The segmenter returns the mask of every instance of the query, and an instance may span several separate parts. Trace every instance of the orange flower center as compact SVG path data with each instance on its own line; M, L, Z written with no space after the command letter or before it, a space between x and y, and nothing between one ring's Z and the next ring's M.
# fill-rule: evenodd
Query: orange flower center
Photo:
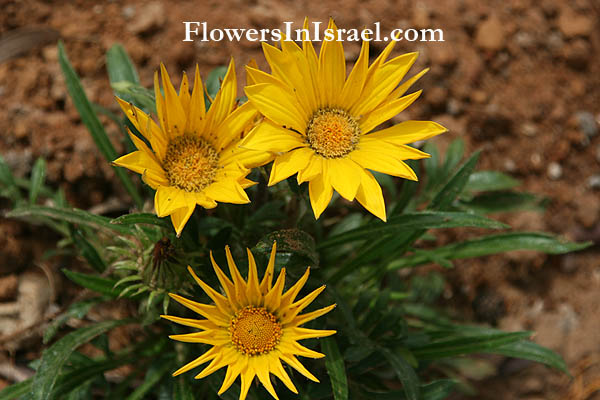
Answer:
M344 110L331 108L322 108L313 114L307 126L306 130L308 143L313 150L318 154L326 158L340 158L345 156L356 148L360 137L360 128L356 119Z
M270 352L278 343L282 335L282 328L275 316L262 307L257 307L247 306L238 312L231 322L229 330L233 343L239 351L246 355L258 355Z
M182 135L174 139L169 142L163 163L163 167L170 185L178 188L187 192L200 192L213 182L218 168L218 154L211 144L204 140L196 136L188 135Z

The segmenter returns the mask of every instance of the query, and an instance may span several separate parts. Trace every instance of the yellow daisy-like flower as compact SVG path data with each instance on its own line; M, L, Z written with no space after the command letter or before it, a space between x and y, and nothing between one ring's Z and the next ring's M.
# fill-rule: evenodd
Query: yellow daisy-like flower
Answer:
M373 133L374 128L401 112L419 97L421 91L404 96L409 87L423 75L426 69L401 84L402 79L417 58L417 53L410 53L387 60L395 42L391 42L369 67L369 41L364 41L356 64L347 77L343 45L338 41L323 41L318 58L311 42L305 38L302 49L292 41L281 40L281 50L263 42L263 51L273 73L269 74L248 66L247 73L255 84L245 88L248 99L267 119L240 144L245 148L272 152L276 154L268 185L272 185L297 173L298 183L309 181L309 196L314 213L317 219L330 202L334 189L349 202L356 198L365 208L382 220L386 220L385 205L380 186L369 170L417 181L415 173L402 160L426 158L430 155L406 145L443 133L446 129L437 123L426 121L407 121ZM337 28L331 19L328 27L337 38Z
M137 150L114 161L115 165L121 166L141 174L144 181L155 190L155 211L159 217L170 216L178 236L193 212L197 204L207 209L216 207L218 201L239 204L250 202L244 189L255 183L245 178L250 168L268 161L271 156L267 153L239 148L238 144L252 125L258 114L255 109L247 104L237 107L237 83L234 63L232 59L218 93L207 112L205 106L204 89L197 66L191 96L187 76L183 74L179 94L174 88L165 68L161 63L162 95L157 71L154 80L157 113L160 125L156 123L140 109L120 99L119 104L130 120L151 146L130 132L130 136Z
M235 264L228 247L226 253L231 280L222 271L211 256L211 262L225 295L213 289L205 283L188 267L190 273L216 305L209 305L198 303L170 293L173 299L205 318L200 320L164 315L162 317L180 324L201 329L202 332L170 336L170 338L184 342L209 344L213 346L204 354L176 371L173 377L209 361L208 365L195 378L203 378L222 368L227 366L226 376L218 394L225 392L240 375L241 379L240 400L245 399L255 375L274 398L278 398L270 379L269 373L275 374L294 394L298 392L282 365L282 360L309 379L319 382L300 362L295 356L322 358L324 354L308 349L297 342L302 339L323 337L335 334L335 330L318 330L299 327L303 324L327 313L334 308L335 304L304 314L299 314L325 289L324 285L297 301L296 297L308 279L309 267L299 280L284 293L285 277L285 268L282 269L274 285L273 283L276 247L274 243L265 274L259 283L256 264L252 254L248 249L249 270L247 282L243 278Z

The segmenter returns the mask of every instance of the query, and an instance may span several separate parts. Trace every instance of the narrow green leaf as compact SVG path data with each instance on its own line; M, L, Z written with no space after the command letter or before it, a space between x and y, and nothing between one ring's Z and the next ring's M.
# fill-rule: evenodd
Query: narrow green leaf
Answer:
M164 362L159 366L155 366L155 365L148 369L144 382L139 386L135 390L132 394L127 397L127 400L141 400L152 390L154 386L158 384L163 377L172 367L169 362Z
M148 113L156 113L155 93L151 90L144 87L138 84L127 81L116 81L111 83L111 86L117 95L124 100L132 103L136 106Z
M403 390L408 400L420 400L420 393L419 380L415 371L408 362L401 357L395 354L387 348L380 348L379 351L386 359L390 364L403 385Z
M411 348L412 353L420 360L432 360L469 354L478 353L491 352L503 345L522 340L531 336L531 332L492 332L480 335L469 335L464 337L441 340L424 345Z
M154 225L162 227L169 228L171 223L167 221L169 220L159 218L155 214L151 213L133 213L121 216L110 221L111 224L122 225L146 224L150 225Z
M52 339L60 327L66 323L69 319L74 318L80 319L84 317L91 308L101 300L101 298L94 298L92 299L85 300L71 304L67 310L52 320L45 330L43 336L43 343L46 344Z
M521 193L508 191L506 192L488 192L477 195L466 201L462 200L460 203L460 208L471 210L483 214L487 214L512 211L533 210L544 211L544 200L530 193Z
M74 208L70 209L66 208L53 207L33 205L16 208L6 213L6 217L19 218L28 218L45 217L68 222L89 227L95 229L101 229L116 232L123 234L127 234L131 233L130 228L122 225L111 224L109 218L93 214L83 210Z
M32 385L33 381L33 378L30 378L23 381L9 386L0 391L0 400L12 400L20 398L31 392Z
M498 229L507 228L508 226L502 223L477 214L461 212L446 212L425 211L421 212L407 213L392 217L386 222L374 222L362 227L339 234L320 242L318 246L321 249L346 243L357 240L367 240L370 238L379 238L384 235L388 235L400 233L416 229L446 228L459 227L472 227L494 229Z
M447 379L442 379L430 383L421 387L422 400L443 400L447 398L453 392L455 387L457 383L455 380Z
M478 159L480 152L475 152L457 171L435 196L428 208L434 210L446 210L455 200L462 191L467 183L470 175L472 174Z
M128 81L134 83L140 83L138 74L131 60L124 47L120 44L114 44L108 51L106 55L107 68L110 82Z
M113 328L132 321L117 320L119 321L106 321L90 326L79 329L66 335L43 352L41 362L33 381L32 390L32 398L38 400L45 400L49 398L63 365L75 349L81 345L88 342L97 336Z
M222 80L223 80L227 71L227 67L223 66L220 66L213 69L209 74L205 82L206 91L211 98L214 99L220 88ZM207 98L206 106L208 110L210 103Z
M33 167L31 174L31 184L29 194L29 204L35 204L45 179L46 171L46 164L44 158L38 158Z
M91 243L83 236L79 230L73 229L72 234L72 238L74 243L79 250L81 254L88 262L92 268L101 273L104 272L107 266L105 262Z
M116 298L120 295L120 290L114 288L116 281L110 279L97 276L80 273L63 268L62 271L69 279L79 285L101 294L108 296L112 298Z
M15 202L19 201L22 197L20 192L18 188L14 177L8 166L0 154L0 194L9 198Z
M328 337L321 340L321 345L322 351L326 354L325 365L331 381L334 400L348 400L348 385L344 362L344 360L340 353L336 340L332 337Z
M459 138L452 141L449 146L445 158L444 167L443 167L445 171L452 171L458 164L462 158L464 153L464 141Z
M416 253L391 262L388 266L388 270L393 270L407 267L411 267L427 263L436 258L449 260L478 257L510 251L521 250L534 250L549 254L562 254L583 249L590 246L592 242L575 243L562 240L554 236L544 233L513 232L486 236L468 240L463 242L455 243L435 249Z
M193 387L189 383L184 376L180 376L173 378L175 381L173 385L173 394L172 396L173 400L195 400L194 391Z
M118 155L107 135L84 91L79 79L76 73L66 55L62 41L59 41L58 45L59 55L59 62L66 82L67 88L75 106L79 113L82 121L90 133L100 151L109 163L113 161L118 157ZM143 208L143 201L131 179L124 169L117 167L113 167L117 175L139 209Z
M465 187L466 190L474 192L491 191L508 190L520 185L519 181L499 171L477 171L470 175L467 183Z
M489 352L499 354L506 356L535 361L557 369L568 374L567 365L561 356L551 350L530 341L519 341L503 345Z

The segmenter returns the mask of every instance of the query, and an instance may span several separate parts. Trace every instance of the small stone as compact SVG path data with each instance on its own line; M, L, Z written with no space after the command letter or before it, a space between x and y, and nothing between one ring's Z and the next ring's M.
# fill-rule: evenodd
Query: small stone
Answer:
M597 194L590 192L586 192L576 198L576 208L577 206L576 214L577 218L582 225L586 228L590 228L594 227L598 220L600 212L600 201Z
M485 91L481 90L474 90L471 94L471 100L475 103L482 104L486 102L488 98L488 95Z
M521 127L521 131L525 136L532 137L536 135L538 131L536 125L530 122L525 122Z
M591 52L591 47L587 40L581 39L577 39L570 43L563 48L562 55L566 62L569 66L575 69L585 69L588 65Z
M596 120L593 114L587 111L580 111L576 113L576 117L580 130L584 133L586 137L591 138L595 137L598 133L598 125Z
M587 183L588 187L592 189L600 189L600 174L596 174L598 175L593 175L588 178Z
M135 6L133 5L128 5L122 8L122 14L125 19L130 19L134 17L136 12Z
M506 159L504 162L503 167L505 171L510 172L515 172L517 168L517 166L514 160L510 159Z
M140 8L138 17L128 26L128 29L135 34L141 34L148 33L149 31L161 28L166 23L166 14L162 3L156 2L152 2Z
M456 99L452 98L448 100L447 105L447 111L450 115L455 116L459 115L463 110L461 103Z
M496 52L500 50L504 47L505 34L503 26L499 19L494 15L493 15L479 25L475 37L476 44L482 49L487 51Z
M520 47L525 49L534 47L536 44L535 38L531 35L531 33L524 31L520 31L515 34L514 39L515 41Z
M587 37L592 33L594 22L591 15L585 15L576 13L569 8L565 8L560 14L558 21L558 27L565 37L570 38L578 36L583 36Z
M553 31L548 34L546 42L546 46L553 56L559 56L564 46L564 41L562 36L558 31Z
M562 168L559 164L555 162L551 162L548 166L547 173L550 179L555 180L557 180L561 178L563 173Z
M432 45L429 52L432 65L441 65L447 67L451 66L455 64L457 60L457 52L456 48L447 42L440 42Z

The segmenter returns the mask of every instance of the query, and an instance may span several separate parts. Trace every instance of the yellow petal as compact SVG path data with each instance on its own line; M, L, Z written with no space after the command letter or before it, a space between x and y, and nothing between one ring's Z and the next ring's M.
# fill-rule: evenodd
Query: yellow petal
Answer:
M303 287L307 280L309 276L310 272L310 267L308 267L302 277L290 288L283 294L281 304L281 308L284 309L290 306L294 301L297 295Z
M324 158L318 155L313 152L313 155L310 160L306 167L298 173L297 179L299 184L314 179L319 175L323 174L323 170Z
M324 40L321 48L319 58L319 82L323 85L322 90L322 94L324 98L321 106L336 106L337 101L342 91L346 75L345 60L342 42L337 40L337 28L331 18L327 29L332 29L335 36L334 40L330 41Z
M204 292L212 299L219 310L225 315L232 314L232 310L228 301L225 297L216 291L208 285L198 277L190 266L188 266L188 271L192 276L196 282L200 285Z
M172 139L183 134L186 126L187 120L186 114L168 74L166 69L161 62L161 69L162 85L164 93L164 101L166 125L165 127L169 138Z
M210 107L207 113L206 118L207 122L204 130L205 134L204 137L214 143L216 143L216 132L218 128L232 111L236 103L237 89L237 82L233 57L229 64L227 72L224 78L220 89Z
M243 306L248 305L247 297L246 295L247 289L247 285L240 273L231 254L229 246L226 246L225 248L227 260L230 272L235 288L235 293L239 304Z
M429 68L426 68L415 75L397 87L388 97L387 101L391 101L396 99L403 95L413 84L425 74L429 71Z
M132 171L143 175L147 173L148 175L152 177L153 181L162 184L167 185L168 183L166 176L163 169L156 161L156 159L144 151L135 151L119 158L113 162L114 165L126 168Z
M239 400L245 400L251 384L255 376L254 371L251 371L248 367L246 370L241 373L241 388L240 393Z
M234 308L237 308L238 304L235 292L235 286L233 283L225 274L220 268L214 259L212 251L210 251L210 257L211 263L219 281L226 294L227 298Z
M218 392L219 396L220 395L225 392L233 383L239 375L247 366L247 362L248 358L246 357L240 357L236 362L229 364L223 383L221 387Z
M244 190L236 179L225 179L216 181L204 190L204 194L208 197L216 201L237 204L245 204L250 202L249 198Z
M198 64L195 69L194 85L189 104L189 110L186 127L186 132L193 134L198 135L203 131L206 119L205 117L206 111L204 92L204 87L200 76Z
M193 327L205 330L212 329L216 329L217 325L208 320L200 320L187 318L183 318L174 316L166 315L161 315L161 318L163 318L182 325L186 326Z
M264 83L246 87L245 92L251 104L255 107L266 117L281 126L294 129L298 132L304 132L306 126L310 115L302 111L301 107L297 100L286 91L272 84L264 84Z
M352 160L349 158L339 158L337 159L330 159L324 160L325 167L324 172L328 175L328 179L331 183L334 189L344 198L350 202L354 199L360 183L360 173L362 168Z
M381 140L398 145L412 143L419 140L424 140L445 132L448 130L439 124L431 121L405 121L391 127L369 134L367 137Z
M260 290L259 286L257 269L255 260L252 253L247 248L247 255L249 264L247 286L247 297L250 303L258 305L262 296Z
M339 105L344 109L350 109L355 102L359 100L360 96L358 96L362 91L367 76L369 57L369 41L363 41L359 57L348 78L345 83L339 98Z
M296 394L298 393L298 391L291 380L289 376L283 367L279 358L280 357L269 357L269 367L270 371L280 379L285 385L289 390Z
M282 268L277 280L275 284L269 291L265 296L265 307L271 312L277 312L280 306L281 298L285 283L285 268Z
M397 147L386 143L380 140L361 140L360 147L349 155L351 159L364 168L411 180L418 180L414 172L402 161L403 151Z
M418 91L411 94L381 105L360 119L359 123L362 134L366 134L382 123L397 115L413 103L420 95L422 91Z
M284 153L293 149L301 147L306 147L308 144L302 135L288 129L282 127L270 121L265 120L251 131L247 137L239 144L242 148L272 152L280 152Z
M273 163L269 180L268 185L271 186L287 178L301 170L303 170L308 164L314 153L314 151L307 147L304 147L292 150L278 157L276 157Z
M265 388L271 395L271 396L277 400L279 399L273 386L270 379L269 372L269 368L268 359L265 357L254 357L252 361L257 364L256 371L256 375L258 376L259 380Z
M189 300L179 295L170 293L169 296L182 305L199 314L206 318L217 325L220 326L228 327L230 321L228 317L220 312L216 306L212 305L208 305Z
M176 232L177 237L179 237L185 225L191 216L195 208L195 202L193 205L186 207L180 208L174 211L170 216L173 225Z
M184 70L179 92L179 99L183 108L185 115L189 115L189 111L190 101L189 84L188 80L187 75Z
M290 336L295 340L299 340L315 338L320 338L330 336L338 332L334 330L321 330L313 329L298 327L294 327L292 328L287 328Z
M320 381L303 366L297 359L294 355L286 355L281 355L281 359L296 370L309 379L315 382L319 383Z
M295 326L299 326L307 322L317 318L329 312L335 308L336 304L331 305L302 315L297 316L292 323Z
M352 115L362 115L371 111L383 102L386 98L396 87L413 64L418 56L418 53L408 53L397 57L370 71L371 75L363 90L360 101L355 104L350 111Z
M185 365L173 373L174 377L179 375L192 369L202 364L215 358L219 354L216 347L213 347L202 355L191 362Z
M145 113L140 109L132 104L124 101L117 97L117 100L123 111L128 117L128 118L140 133L149 141L153 151L157 156L159 161L162 161L166 152L167 144L167 139L158 125Z
M160 217L164 217L169 215L179 208L188 208L189 206L186 202L184 191L170 186L160 186L157 190L155 196L155 208L156 214Z
M363 169L361 179L361 185L357 193L356 198L362 206L366 208L370 212L385 222L386 218L385 204L381 188L377 181L369 171Z
M269 261L263 277L260 284L260 290L263 295L267 293L271 289L272 281L274 274L274 268L276 253L277 246L276 241L274 241L270 255Z
M248 127L257 115L257 111L248 103L246 103L236 109L230 114L225 119L216 129L216 149L218 153L232 142L237 142L242 138L245 128Z
M309 194L312 208L316 219L318 219L329 203L333 194L333 190L331 184L325 180L323 175L319 175L312 179L309 183Z

